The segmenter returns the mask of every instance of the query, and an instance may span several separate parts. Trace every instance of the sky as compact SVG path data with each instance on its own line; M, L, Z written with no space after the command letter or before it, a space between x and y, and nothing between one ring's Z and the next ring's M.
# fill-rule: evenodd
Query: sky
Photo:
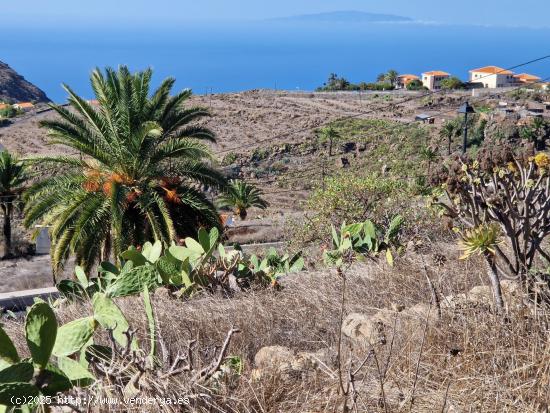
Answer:
M166 24L170 25L187 22L252 20L340 10L354 10L377 13L395 14L413 18L417 20L453 24L464 24L538 27L549 26L550 1L546 0L467 0L385 0L278 0L274 1L262 0L95 0L88 1L73 0L39 0L11 1L3 0L0 8L2 25L13 26L75 26L94 27L102 25L123 25L146 24L150 27Z

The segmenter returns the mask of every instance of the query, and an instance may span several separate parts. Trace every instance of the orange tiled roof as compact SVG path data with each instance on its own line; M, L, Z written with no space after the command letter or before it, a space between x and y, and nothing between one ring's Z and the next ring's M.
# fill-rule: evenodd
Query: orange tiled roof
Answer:
M541 78L537 76L525 73L521 73L521 74L514 75L515 78L526 81L537 81L541 80Z
M0 110L3 109L5 109L9 107L11 105L0 103Z
M508 75L513 74L513 72L496 66L488 66L480 68L471 70L469 71L471 72L483 73L488 74L499 74Z
M15 105L21 108L32 108L35 106L30 102L20 102Z
M398 78L403 79L419 79L419 77L415 75L411 74L405 74L398 76Z
M431 71L427 72L424 72L423 75L434 76L450 76L450 74L446 72L442 71Z

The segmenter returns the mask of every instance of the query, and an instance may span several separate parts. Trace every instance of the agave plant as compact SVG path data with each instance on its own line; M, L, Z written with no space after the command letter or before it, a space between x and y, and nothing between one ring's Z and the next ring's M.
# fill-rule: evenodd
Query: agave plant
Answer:
M159 240L168 245L172 240L194 233L199 226L221 226L217 210L200 189L205 187L225 189L228 183L223 175L208 164L212 154L202 141L214 141L214 135L210 130L192 123L208 115L207 110L197 107L185 107L185 103L191 95L191 90L185 90L174 95L170 94L175 81L172 77L164 80L158 89L150 93L151 69L131 74L127 67L122 66L116 71L108 67L103 74L98 68L91 74L91 84L97 98L97 105L93 105L79 96L68 86L64 85L71 109L51 104L59 118L41 121L41 126L48 129L51 143L65 146L77 152L77 156L42 157L32 161L57 168L60 172L33 185L26 194L27 203L25 223L28 227L40 222L52 226L52 263L55 271L59 271L70 254L75 254L78 262L87 271L100 259L105 260L112 256L116 261L120 253L132 245L142 245L148 240Z
M242 220L246 219L248 212L247 210L252 207L256 207L262 209L266 209L269 205L262 197L262 191L252 185L240 180L231 180L230 186L229 190L222 195L220 199L220 205L234 208L235 212Z
M459 259L467 259L476 254L484 256L487 266L487 273L490 279L496 306L500 310L504 307L499 276L495 259L496 249L498 245L502 243L501 236L501 230L499 226L494 224L483 224L474 228L465 230L461 235L461 240L458 242L464 254Z

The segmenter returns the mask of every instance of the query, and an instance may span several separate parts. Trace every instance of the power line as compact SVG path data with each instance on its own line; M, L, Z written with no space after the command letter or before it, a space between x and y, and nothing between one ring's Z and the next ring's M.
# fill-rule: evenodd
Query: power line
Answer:
M322 165L317 167L303 169L294 172L302 175L288 178L282 177L285 182L300 180L304 178L304 176L313 176L323 169ZM522 85L505 92L507 93L511 93L518 90L531 87L537 84L544 83L550 80L550 76L527 85ZM408 126L417 122L415 119L413 121L397 123L389 126L384 129L384 133L393 129L397 129L399 127ZM486 101L502 94L502 91L498 91L484 96L473 102L474 104ZM455 113L457 109L449 109L451 110L441 111L436 113L431 116L433 118L441 116L450 113ZM296 189L288 190L280 191L283 192L296 191ZM264 192L267 194L274 194L278 192ZM313 172L313 174L303 175L306 172ZM258 181L254 184L262 183Z
M365 115L372 114L376 111L384 110L396 106L440 93L445 92L444 88L439 90L431 91L424 94L406 98L399 102L389 104L384 107L378 108L372 110L351 115L328 122L330 123L357 118ZM470 80L464 84L472 84L477 83L484 78L492 76L541 61L550 58L550 54L544 56L497 71L494 73L488 74L476 79L476 81ZM280 138L287 137L288 135L313 130L327 124L325 123L315 127L308 127L286 132L270 137L256 141L256 144ZM243 144L243 145L217 152L218 155L251 146L247 144Z

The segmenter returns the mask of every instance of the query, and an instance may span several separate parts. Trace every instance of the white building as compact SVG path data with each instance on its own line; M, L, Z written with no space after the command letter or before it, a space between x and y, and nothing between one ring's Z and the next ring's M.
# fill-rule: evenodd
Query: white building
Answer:
M422 73L422 82L424 86L430 90L437 90L441 89L441 81L450 77L450 74L442 71L430 71L428 72Z
M470 82L482 84L484 88L496 88L511 87L517 85L518 81L514 76L514 72L495 66L487 66L481 68L470 70Z

